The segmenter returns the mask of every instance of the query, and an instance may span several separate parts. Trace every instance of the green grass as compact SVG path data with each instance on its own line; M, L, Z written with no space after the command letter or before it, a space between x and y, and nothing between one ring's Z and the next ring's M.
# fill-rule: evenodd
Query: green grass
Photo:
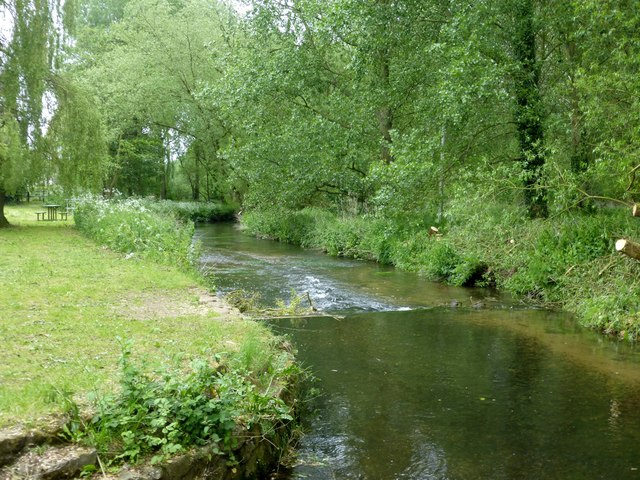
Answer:
M63 396L70 395L82 403L89 391L111 391L117 380L118 362L123 341L133 341L133 356L146 359L144 364L151 368L185 358L228 352L232 362L252 371L264 371L274 353L274 339L265 328L257 323L236 318L221 317L210 311L203 312L198 300L200 289L196 277L173 267L142 259L125 259L125 255L101 247L76 232L71 218L66 222L36 222L35 206L6 207L7 217L14 227L0 230L0 338L2 342L0 353L0 426L31 421L48 414L60 412Z

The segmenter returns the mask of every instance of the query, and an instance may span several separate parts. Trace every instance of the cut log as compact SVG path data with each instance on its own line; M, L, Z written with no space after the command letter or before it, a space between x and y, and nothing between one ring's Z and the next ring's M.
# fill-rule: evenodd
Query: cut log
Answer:
M431 226L429 230L429 236L435 236L439 234L439 230L437 227L433 226Z
M637 260L640 260L640 244L639 244L627 239L620 239L616 241L615 246L617 251Z
M634 204L632 210L632 216L635 217L640 217L640 207L638 204Z

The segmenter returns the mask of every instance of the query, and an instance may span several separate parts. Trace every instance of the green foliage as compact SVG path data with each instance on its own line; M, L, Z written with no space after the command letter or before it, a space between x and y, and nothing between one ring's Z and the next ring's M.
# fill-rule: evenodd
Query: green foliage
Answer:
M291 409L268 388L264 389L257 384L251 373L239 367L230 369L222 355L192 360L187 369L178 365L153 372L146 372L144 363L136 364L132 358L131 345L125 344L120 362L121 376L119 393L96 398L97 412L85 433L91 443L95 444L101 455L113 462L133 462L152 455L152 463L164 460L193 446L209 445L214 453L232 455L237 439L234 435L241 431L249 431L256 425L261 426L260 434L270 438L278 428L293 419ZM270 362L269 374L286 382L295 373L290 363L282 360L285 356Z
M399 268L410 271L418 271L421 269L430 246L432 239L426 230L412 230L408 231L404 231L402 235L394 239L392 243L390 256L391 262Z
M424 270L428 277L433 279L442 281L446 280L453 275L456 270L456 266L460 263L459 257L452 245L445 241L430 242L429 248L420 256L425 264Z
M560 220L525 226L537 230L531 244L527 245L515 255L517 271L504 281L504 286L511 291L552 301L562 298L566 271L577 265L585 264L613 253L613 245L616 235L628 229L632 229L633 225L625 218L624 212L611 212L597 215L579 214L564 217Z
M110 166L105 184L133 194L152 193L161 198L233 199L249 210L242 223L255 234L346 256L396 264L457 285L496 281L502 288L550 302L560 297L566 271L605 255L616 224L626 233L628 225L622 220L606 220L607 196L614 202L636 202L640 193L638 37L638 19L633 2L598 0L551 2L504 0L472 2L331 0L290 2L255 0L250 14L241 20L226 3L200 0L88 1L81 17L83 26L66 67L80 88L61 88L65 82L50 78L54 42L53 3L46 6L39 29L33 12L9 3L18 21L0 71L3 97L0 136L0 190L21 188L49 165L56 181L103 176L104 168L93 169L86 152L103 129L109 142ZM27 132L39 137L45 91L59 101L47 141L26 142ZM426 232L435 223L447 232L441 240L430 237ZM554 222L527 222L527 217L542 217L555 214ZM577 207L596 216L573 215ZM190 212L189 218L204 218L211 214ZM605 218L602 232L595 223Z
M54 86L58 107L49 123L49 128L45 138L49 160L49 166L44 168L45 178L55 177L58 185L68 192L73 192L80 188L95 190L100 184L107 170L108 160L104 138L104 127L100 116L87 92L74 84L73 80L65 76L57 76Z
M263 210L246 212L242 217L242 225L248 233L261 237L273 239L306 247L322 250L334 256L367 259L385 263L389 262L391 239L393 232L385 221L367 217L363 218L351 216L339 217L328 211L316 208L307 208L300 211L275 211Z
M220 84L225 82L228 59L236 57L235 45L240 34L237 20L224 3L199 0L176 2L161 0L127 1L115 0L107 2L88 2L85 18L73 53L80 59L70 66L74 75L92 91L107 128L112 167L108 175L107 185L131 195L155 195L161 198L183 198L185 186L189 191L186 197L194 200L231 198L230 174L226 158L219 153L230 139L230 124L221 107Z
M276 308L268 313L275 315L296 316L303 316L311 313L313 309L310 298L308 294L298 294L295 290L291 290L290 299L288 303L281 299L276 300Z
M2 60L0 64L0 196L26 190L33 183L44 179L49 183L52 179L70 191L77 187L95 187L101 181L106 161L102 123L85 91L59 70L64 60L64 45L74 23L76 0L54 1L40 2L1 2L0 11L3 18ZM0 225L5 226L4 205L0 203Z
M272 239L296 245L308 246L312 246L312 235L315 229L317 223L322 221L323 214L314 209L307 209L299 211L267 210L254 211L248 212L242 216L242 224L248 233L264 238Z
M237 207L232 205L213 202L178 202L166 200L162 200L149 205L153 210L163 215L173 215L185 222L191 221L194 222L212 222L233 220Z
M194 226L191 221L184 222L177 218L166 206L158 212L153 201L134 199L108 201L96 196L77 197L74 217L77 228L83 233L97 242L119 252L132 253L164 263L179 266L186 269L190 268L198 258L198 252L192 241Z
M225 300L234 307L241 313L252 313L260 311L261 309L260 303L261 297L260 293L256 292L248 292L244 290L235 290L227 293L225 296Z

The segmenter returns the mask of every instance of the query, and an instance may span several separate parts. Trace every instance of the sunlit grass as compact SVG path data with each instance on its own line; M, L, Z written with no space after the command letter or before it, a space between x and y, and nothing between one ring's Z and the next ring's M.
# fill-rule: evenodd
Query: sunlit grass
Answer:
M138 259L129 259L97 245L82 236L71 226L73 222L37 222L35 212L38 208L31 206L7 207L7 217L14 227L0 231L0 426L28 420L59 411L61 394L73 394L81 400L88 391L113 389L122 342L132 339L136 356L146 357L149 367L174 359L178 355L188 356L237 351L249 368L263 369L264 356L272 340L266 329L256 323L239 319L218 317L215 313L198 311L197 279L174 268ZM139 316L131 312L152 298L154 308ZM184 306L174 312L176 301Z
M40 202L32 202L27 204L25 203L18 206L10 206L5 209L5 211L8 221L13 225L27 226L34 225L43 225L59 227L66 227L74 224L72 215L69 215L66 220L48 221L37 220L36 212L43 212L47 210ZM60 212L67 210L62 205L59 209Z

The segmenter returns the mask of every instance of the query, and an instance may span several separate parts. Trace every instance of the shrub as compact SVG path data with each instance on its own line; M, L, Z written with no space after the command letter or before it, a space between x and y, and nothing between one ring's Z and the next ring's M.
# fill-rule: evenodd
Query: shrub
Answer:
M489 286L487 285L491 280L484 277L488 270L488 265L475 256L465 256L454 268L447 281L451 284L457 286Z
M530 238L529 242L525 242L518 250L515 258L508 260L511 264L517 265L517 272L503 283L505 287L516 294L534 296L550 301L560 300L565 294L561 291L565 286L566 272L578 265L585 264L612 253L616 232L623 230L626 223L631 228L626 219L620 217L619 212L604 212L596 215L581 214L567 215L559 219L529 224L525 228L538 231L524 233L523 238Z
M179 202L168 200L163 200L156 202L150 202L149 207L153 210L165 215L171 214L184 221L203 222L230 221L234 219L237 208L233 205L211 202Z
M243 216L243 222L254 235L269 237L323 250L333 255L370 259L391 264L405 270L422 272L430 278L456 285L465 286L490 284L541 304L565 307L578 314L583 324L608 333L617 333L628 338L636 338L640 332L640 301L640 263L615 255L614 239L623 237L640 238L640 221L631 217L626 209L605 209L595 212L567 212L552 219L529 221L523 216L520 206L495 202L482 209L453 208L442 239L430 236L425 223L407 218L343 217L318 209L306 209L300 212L251 212Z
M451 244L445 241L430 241L430 248L423 253L422 257L424 265L424 271L429 278L440 281L448 281L454 275L461 260L459 256L454 249Z
M283 400L273 395L274 390L260 388L250 372L239 369L230 369L220 355L193 360L186 369L176 365L157 372L144 372L144 364L138 365L131 359L131 347L126 344L120 361L121 369L120 390L116 394L96 398L96 413L84 435L96 446L100 454L112 462L134 462L143 457L153 455L152 462L161 461L192 446L211 445L214 453L230 453L235 447L233 433L240 427L250 431L254 425L260 425L260 433L267 438L272 437L277 428L292 420L292 411ZM283 352L283 361L271 362L271 375L287 381L300 372Z
M390 259L393 264L399 268L410 271L417 271L421 269L424 262L424 258L433 239L429 236L428 231L420 230L410 233L404 233L400 236L396 236L392 241L390 247Z
M277 240L282 242L309 247L316 247L317 243L314 237L319 223L326 224L326 216L332 215L317 209L306 209L299 211L282 210L264 211L254 211L243 214L242 219L243 228L250 234L262 238Z

